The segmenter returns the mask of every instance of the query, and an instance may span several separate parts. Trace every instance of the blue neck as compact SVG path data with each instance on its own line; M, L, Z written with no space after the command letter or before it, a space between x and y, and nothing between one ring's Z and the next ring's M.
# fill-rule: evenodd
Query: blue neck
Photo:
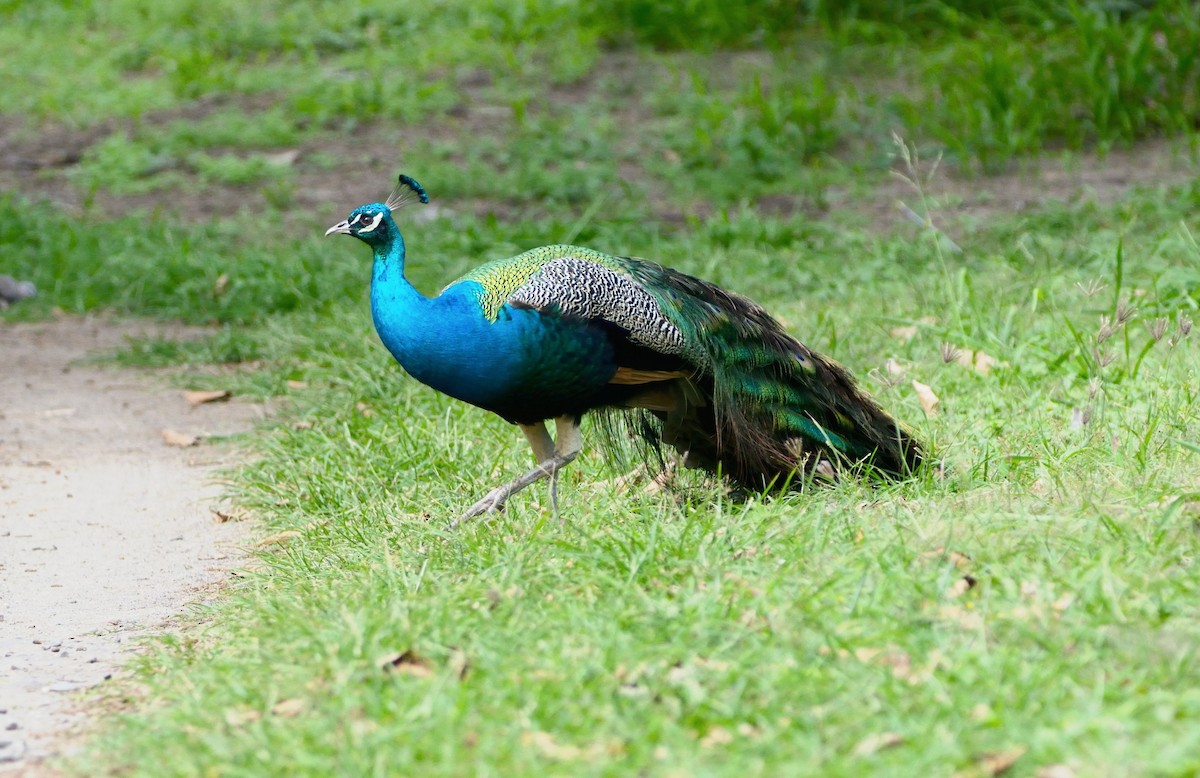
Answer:
M396 230L393 239L384 244L373 246L373 267L371 289L371 304L373 320L378 334L389 351L406 367L428 326L427 309L431 301L420 293L405 277L405 243Z
M399 232L395 230L394 239L383 245L373 246L373 268L371 292L373 301L380 296L387 297L392 305L400 304L407 310L428 300L415 289L404 275L406 252L405 243Z

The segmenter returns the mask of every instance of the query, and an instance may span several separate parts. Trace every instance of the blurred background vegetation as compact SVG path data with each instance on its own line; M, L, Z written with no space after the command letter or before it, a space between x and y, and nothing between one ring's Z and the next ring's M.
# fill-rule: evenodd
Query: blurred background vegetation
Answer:
M0 114L34 134L48 122L85 134L69 179L79 189L135 196L193 186L254 187L266 203L282 206L310 187L305 172L371 186L360 163L372 161L376 181L388 180L400 164L432 183L436 196L489 199L499 211L529 204L589 203L621 187L658 204L657 212L692 211L697 198L723 203L775 193L799 196L806 206L824 207L827 187L892 163L897 132L927 158L941 152L966 173L995 173L1037 153L1124 147L1146 137L1192 137L1196 127L1200 65L1200 14L1190 1L1067 0L1003 3L944 0L885 2L651 0L447 0L425 3L365 2L348 6L311 0L287 3L204 0L41 2L4 2L0 78L13 87L0 92Z

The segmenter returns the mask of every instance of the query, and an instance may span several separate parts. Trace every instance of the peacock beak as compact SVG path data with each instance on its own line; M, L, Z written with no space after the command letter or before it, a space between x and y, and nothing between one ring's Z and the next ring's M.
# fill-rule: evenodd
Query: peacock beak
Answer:
M351 231L348 220L344 220L330 228L326 231L325 236L329 236L335 234L350 234Z

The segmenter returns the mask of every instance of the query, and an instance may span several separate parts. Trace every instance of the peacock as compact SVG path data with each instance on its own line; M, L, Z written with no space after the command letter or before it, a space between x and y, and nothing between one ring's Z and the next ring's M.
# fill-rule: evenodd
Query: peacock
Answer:
M757 303L707 282L644 259L616 256L572 245L547 245L478 266L428 299L405 278L406 247L393 213L411 201L430 202L426 191L412 178L402 174L387 201L362 205L325 233L352 235L372 247L373 263L370 299L374 325L382 343L408 374L436 390L496 414L520 428L532 449L537 465L519 477L492 489L451 525L497 510L515 493L541 479L550 478L552 503L557 513L556 474L582 450L581 419L590 411L622 411L649 445L674 448L684 465L723 474L739 486L758 491L806 481L796 474L832 478L849 468L900 479L914 472L924 458L920 442L860 389L845 368L797 341ZM557 433L552 440L545 422L553 419Z

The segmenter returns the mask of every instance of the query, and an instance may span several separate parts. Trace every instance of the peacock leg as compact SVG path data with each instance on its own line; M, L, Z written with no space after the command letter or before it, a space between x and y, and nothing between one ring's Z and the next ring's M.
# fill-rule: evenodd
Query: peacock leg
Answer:
M534 453L535 461L540 464L553 457L555 450L555 445L543 421L532 425L518 425L525 436Z
M578 420L568 417L561 417L555 420L559 440L557 444L552 444L544 425L520 425L539 460L538 465L517 478L493 489L451 524L451 529L481 514L494 512L500 509L509 497L543 478L554 478L558 470L573 460L578 454L582 446ZM556 497L552 489L552 502L556 502Z
M574 459L582 449L582 441L580 420L572 417L559 417L555 419L556 432L555 455L565 459L564 464ZM560 465L554 469L550 477L550 495L553 515L561 522L561 518L558 511L557 494L557 488Z

